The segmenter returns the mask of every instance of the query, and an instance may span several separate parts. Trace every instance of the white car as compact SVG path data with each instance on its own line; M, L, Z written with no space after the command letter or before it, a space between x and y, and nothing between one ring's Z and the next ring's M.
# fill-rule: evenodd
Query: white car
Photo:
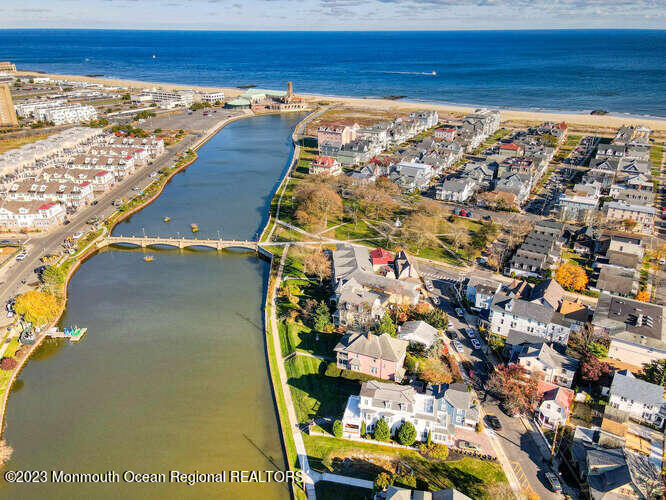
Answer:
M481 344L480 343L476 338L472 338L471 341L472 344L475 349L479 349L481 348Z
M76 240L76 239L80 239L83 235L84 233L81 231L77 232L72 235L72 238Z
M16 261L20 261L24 260L27 256L27 252L23 251L25 252L22 252L16 256Z
M457 308L456 307L455 312L458 318L464 318L464 313L463 309L459 308Z
M152 172L149 177L152 178L156 177L158 174L158 172Z
M463 353L463 345L458 341L453 341L452 343L456 351L460 352L458 353Z
M134 186L132 189L135 191L139 191L142 189L138 186Z
M439 305L440 302L439 297L435 296L432 296L431 299L434 305Z
M474 338L475 336L475 331L471 328L466 328L465 331L467 335L471 338Z

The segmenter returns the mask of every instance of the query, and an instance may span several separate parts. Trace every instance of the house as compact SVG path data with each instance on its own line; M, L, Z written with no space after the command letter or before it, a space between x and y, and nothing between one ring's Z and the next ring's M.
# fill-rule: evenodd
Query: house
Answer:
M568 356L561 354L543 342L522 344L519 349L515 352L513 359L525 369L533 378L537 378L549 383L568 388L572 385L574 376L578 368L578 361Z
M336 157L341 164L345 166L352 166L369 161L374 151L371 143L367 140L356 139L355 140L343 145L338 151Z
M338 368L358 372L378 378L388 380L401 381L405 372L403 366L409 341L395 338L387 334L376 335L371 333L351 333L343 336L341 340L334 349L336 353L336 364Z
M457 129L453 127L442 127L434 130L434 137L437 139L449 141L453 141L456 135Z
M323 124L318 127L317 134L318 145L328 144L339 149L344 145L356 139L357 133L360 127L357 123L351 124L329 123L331 124ZM319 153L322 153L321 148Z
M410 342L421 345L428 349L440 338L439 331L434 327L423 321L408 321L398 327L398 338Z
M620 268L609 266L603 266L600 271L595 284L593 288L601 292L605 292L625 296L635 296L639 290L639 275L637 270L633 269Z
M394 166L394 170L390 175L391 180L395 182L403 189L409 191L417 190L421 191L427 188L433 175L433 170L430 165L414 162L402 161Z
M425 391L421 392L414 387L393 384L372 380L362 384L359 396L350 396L342 419L344 437L359 437L362 423L365 422L366 432L371 433L380 419L385 419L393 436L405 421L409 421L416 429L418 441L427 441L429 433L433 442L452 446L455 442L455 428L474 428L479 420L479 410L465 384L444 384L426 387Z
M600 193L590 193L584 194L580 192L572 191L567 191L560 196L558 203L562 220L567 220L586 223L591 218L597 209L600 197Z
M606 202L603 206L607 221L625 222L632 221L635 223L633 230L643 234L652 234L654 231L654 220L656 211L654 207L648 206L631 204L624 202Z
M509 142L507 143L501 143L499 147L499 156L502 158L515 157L524 156L525 148L522 144L518 144L513 142Z
M631 145L649 145L649 139L651 131L649 128L642 126L638 126L630 125L632 126L623 125L618 130L612 142L614 144L622 145L626 146Z
M535 413L535 417L541 426L554 429L565 424L570 413L570 407L574 397L574 393L571 389L558 386L552 383L542 381L537 384L537 391L540 396L540 403Z
M401 280L405 280L410 278L419 279L420 276L417 264L415 259L403 250L400 250L396 255L393 264L394 271L396 279Z
M466 164L461 175L462 177L474 180L479 186L489 190L492 187L497 169L497 163L493 162L482 163L473 161Z
M372 264L373 271L377 272L381 269L388 266L392 267L394 259L392 254L387 250L383 248L377 248L373 250L369 254Z
M325 175L336 176L341 174L342 170L339 162L333 158L329 156L322 156L316 155L314 161L310 163L309 172L310 174L321 175Z
M497 180L495 186L494 192L513 194L515 196L516 204L521 205L526 201L531 189L531 183L528 177L521 176L517 174L511 174Z
M14 231L23 229L30 230L45 230L64 222L66 214L64 206L59 203L54 202L32 201L13 201L5 199L0 201L0 230L5 231Z
M535 223L533 229L527 236L514 255L508 265L508 272L517 276L534 277L539 277L552 267L552 264L558 261L560 252L559 248L563 243L562 235L564 226L560 223L546 220Z
M489 309L493 296L501 290L502 284L496 281L480 278L472 277L466 278L464 283L465 289L465 294L467 299L473 308L484 310Z
M334 324L339 327L359 329L367 329L373 326L384 314L388 307L390 297L386 293L365 287L353 278L339 282L335 289L334 294L331 298L331 302L337 307L333 315Z
M60 203L66 206L77 207L86 205L94 200L93 186L91 182L87 181L80 183L72 182L62 178L60 181L27 181L13 184L7 193L6 198L13 201L52 201Z
M582 428L578 426L575 431L571 453L573 461L576 466L580 480L587 481L590 498L594 500L645 499L655 498L662 491L661 476L660 472L650 461L649 457L621 448L604 446L596 442L599 438L600 431L592 429Z
M477 186L476 182L469 178L465 178L461 179L451 180L445 181L436 187L436 198L442 200L462 203L468 200L475 193Z
M433 492L406 489L395 486L389 486L386 491L376 494L374 500L471 500L471 499L456 489L450 488Z
M419 392L412 386L406 386L387 383L372 380L363 383L358 396L350 396L342 419L343 429L343 437L360 437L361 428L364 421L366 433L372 433L379 420L384 419L388 425L391 435L395 434L405 422L409 421L416 428L418 441L426 441L429 433L433 442L450 446L454 444L455 425L448 412L440 408L444 395L444 390L439 386L428 386L424 392Z
M603 291L599 296L592 321L592 324L599 333L610 335L611 340L608 355L611 359L617 359L639 368L644 364L656 360L666 359L666 331L664 319L664 307L658 305L615 296Z
M576 331L580 328L578 322L565 317L560 311L563 300L564 290L553 280L546 280L540 284L533 286L525 282L515 281L494 295L490 305L488 320L488 326L490 333L507 338L512 331L525 333L539 338L543 341L554 342L566 345L571 331Z
M609 196L617 201L640 205L653 206L655 195L651 188L649 190L643 188L643 184L637 184L636 180L640 174L629 177L632 183L632 185L626 182L613 184L610 188ZM650 187L653 185L649 182ZM638 187L633 187L635 185Z
M609 405L628 414L631 418L651 424L661 428L666 417L666 401L664 397L664 387L636 378L628 369L614 374L609 394Z

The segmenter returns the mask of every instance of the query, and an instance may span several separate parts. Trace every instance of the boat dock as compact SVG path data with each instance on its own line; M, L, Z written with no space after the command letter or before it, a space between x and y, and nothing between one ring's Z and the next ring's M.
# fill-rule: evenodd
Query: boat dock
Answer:
M64 331L59 331L54 328L52 328L45 333L46 336L53 338L66 338L73 342L77 342L81 340L87 332L87 328L81 328L67 329Z

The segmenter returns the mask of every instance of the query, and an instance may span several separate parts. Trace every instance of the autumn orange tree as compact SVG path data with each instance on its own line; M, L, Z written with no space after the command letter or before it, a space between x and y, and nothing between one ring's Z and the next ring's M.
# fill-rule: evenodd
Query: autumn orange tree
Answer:
M642 289L644 290L641 290L636 294L635 299L639 301L648 302L650 298L650 296L646 289Z
M562 286L571 290L582 290L586 288L588 280L585 270L580 266L572 262L563 263L556 271L555 276L556 281L562 285Z

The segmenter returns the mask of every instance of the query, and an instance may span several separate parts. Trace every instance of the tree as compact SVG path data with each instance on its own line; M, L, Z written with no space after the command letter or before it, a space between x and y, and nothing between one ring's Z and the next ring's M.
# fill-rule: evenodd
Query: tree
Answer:
M498 365L488 380L485 388L492 393L497 394L507 411L512 414L524 414L531 410L537 402L537 382L529 377L525 369L521 366L517 364L512 364L508 366L504 365Z
M657 385L666 386L666 360L654 360L649 363L643 365L643 369L642 373L641 378L649 382Z
M331 267L331 261L321 249L318 249L306 252L303 259L304 267L304 272L309 275L315 275L321 283L326 279L330 277L332 272Z
M428 430L427 438L426 442L427 446L431 446L432 442L431 430Z
M419 367L419 378L427 383L434 384L450 383L453 381L453 377L447 363L444 362L436 357L430 357L420 360Z
M321 300L314 313L314 317L313 324L315 330L321 332L326 331L331 324L330 317L330 312L327 306L323 300Z
M11 371L11 370L15 369L18 364L17 360L15 358L11 357L3 357L0 361L0 369L7 371Z
M650 298L650 296L647 290L643 289L636 294L635 299L639 301L645 302L649 302Z
M582 380L588 383L593 383L598 381L601 377L610 373L611 369L609 365L601 361L594 355L590 351L586 351L581 360L581 376Z
M580 266L572 262L563 263L556 271L555 276L556 281L562 285L562 286L571 290L583 290L587 286L588 278L584 269Z
M462 225L453 223L455 224L451 224L447 233L450 237L453 243L456 248L460 248L466 246L470 243L471 239L468 231L466 227Z
M328 219L331 216L338 216L342 214L342 201L339 195L328 185L319 183L301 183L298 188L294 196L298 204L295 215L299 223L306 225L327 227Z
M395 478L395 476L386 472L381 472L375 479L373 486L373 491L378 492L385 491L388 487L393 485Z
M365 420L362 420L361 425L360 433L361 437L365 437L367 432L366 431L366 425Z
M608 353L608 348L604 345L596 342L592 342L586 345L589 352L598 358L602 358L606 357Z
M23 315L25 319L38 327L55 320L60 310L60 306L56 297L49 293L35 290L31 290L17 297L14 309L17 314Z
M379 335L386 333L394 337L397 335L397 331L396 327L391 318L387 310L377 324L376 327L376 333Z
M407 421L403 423L398 432L398 441L403 445L407 446L411 446L415 442L416 438L416 430L410 422Z
M342 424L340 420L335 420L333 423L333 428L332 426L333 431L333 435L337 438L341 438L343 434L343 429Z
M375 427L374 434L374 439L378 441L387 442L390 438L390 431L387 422L382 417L377 423Z

